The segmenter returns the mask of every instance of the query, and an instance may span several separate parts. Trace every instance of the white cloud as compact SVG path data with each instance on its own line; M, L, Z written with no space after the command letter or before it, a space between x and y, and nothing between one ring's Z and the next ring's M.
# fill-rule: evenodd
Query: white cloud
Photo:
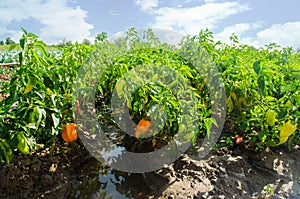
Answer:
M209 3L199 6L192 7L188 8L184 7L179 8L165 7L160 8L152 11L155 16L155 21L152 26L156 28L162 28L174 30L193 35L198 33L201 29L207 28L211 30L215 28L221 21L230 16L239 13L249 10L249 8L247 5L243 5L237 2L226 2L222 3Z
M267 44L271 42L274 42L282 46L292 46L298 48L300 47L300 21L296 21L294 22L289 22L282 24L275 24L268 28L257 33L257 39L259 43L263 44Z
M208 3L212 3L216 1L214 0L204 0L204 2Z
M93 26L85 21L86 16L87 18L87 13L79 7L74 8L68 5L68 0L46 0L42 1L36 0L2 0L0 4L0 24L2 28L0 30L0 34L12 36L17 35L16 31L12 31L8 29L8 26L15 21L20 22L27 19L33 19L39 22L42 26L40 29L40 38L50 44L60 42L64 37L68 40L77 41L81 41L85 38L90 37L90 30L93 29Z
M0 35L3 34L5 34L5 37L9 37L13 40L17 42L17 40L18 42L22 34L20 31L13 30L9 30L5 28L2 27L4 26L0 25L1 26L0 29ZM4 38L0 38L0 40L6 39Z
M240 23L225 27L223 31L214 35L215 39L220 41L223 42L229 43L230 41L230 37L233 33L238 37L241 42L245 42L249 43L251 41L245 40L242 37L247 31L256 29L261 27L262 25L262 23L258 22L256 23Z
M224 42L228 43L230 42L229 38L233 33L238 36L239 42L243 44L247 44L256 47L262 47L270 43L276 43L283 47L290 46L296 48L300 48L300 42L299 38L300 32L300 20L295 22L289 22L282 24L275 24L268 28L258 31L255 36L249 37L251 36L245 36L248 31L254 31L262 28L262 22L252 23L243 23L235 24L231 26L225 27L223 31L214 35L215 39Z
M134 1L135 5L140 6L141 10L144 11L148 11L158 6L158 0L136 0Z
M249 30L251 25L248 23L240 23L231 26L225 27L223 31L219 33L215 34L215 39L224 42L229 43L230 41L230 37L233 33L237 36L239 37L248 30Z

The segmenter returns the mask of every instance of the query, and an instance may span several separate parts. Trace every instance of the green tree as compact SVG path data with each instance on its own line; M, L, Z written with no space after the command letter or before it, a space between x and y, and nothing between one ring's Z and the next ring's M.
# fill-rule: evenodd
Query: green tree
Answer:
M4 41L2 39L0 42L0 45L4 45Z
M16 43L9 37L7 37L5 41L6 46L7 45L14 44Z
M70 40L66 42L66 46L71 46L72 45L72 41Z
M84 39L82 43L89 46L91 45L91 41L87 39Z

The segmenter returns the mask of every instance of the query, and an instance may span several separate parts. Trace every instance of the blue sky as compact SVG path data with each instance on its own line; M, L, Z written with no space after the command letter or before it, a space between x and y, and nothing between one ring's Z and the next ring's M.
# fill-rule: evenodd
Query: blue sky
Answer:
M81 42L85 38L94 40L95 35L101 32L107 32L110 37L131 27L142 28L161 28L176 31L185 34L195 35L202 29L208 28L213 32L216 39L227 43L229 36L234 32L239 38L242 43L258 46L262 46L271 42L275 42L283 46L291 46L295 48L300 48L300 0L294 0L186 0L1 0L0 5L0 40L10 37L17 41L21 34L20 27L39 35L41 39L50 44L57 43L64 39Z

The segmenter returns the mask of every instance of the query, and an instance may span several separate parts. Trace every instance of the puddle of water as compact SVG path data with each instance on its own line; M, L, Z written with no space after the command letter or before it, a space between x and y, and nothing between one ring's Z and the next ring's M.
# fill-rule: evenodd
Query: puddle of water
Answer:
M111 169L101 169L96 172L92 172L92 170L86 172L88 172L82 180L82 185L74 189L69 192L67 198L78 198L101 199L130 199L146 197L150 195L150 190L146 184L144 176L141 174L130 173L122 172Z

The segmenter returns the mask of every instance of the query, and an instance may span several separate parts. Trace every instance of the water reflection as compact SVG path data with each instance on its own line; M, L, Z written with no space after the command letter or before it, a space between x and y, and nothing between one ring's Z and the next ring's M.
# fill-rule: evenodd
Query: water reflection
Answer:
M145 180L145 175L141 174L135 174L117 171L103 167L96 172L94 172L91 168L93 164L100 164L96 159L92 159L94 160L86 164L91 164L88 166L84 166L88 171L83 171L84 175L81 176L83 183L69 192L66 198L80 198L99 199L114 198L118 199L141 198L146 198L150 196L150 190Z

